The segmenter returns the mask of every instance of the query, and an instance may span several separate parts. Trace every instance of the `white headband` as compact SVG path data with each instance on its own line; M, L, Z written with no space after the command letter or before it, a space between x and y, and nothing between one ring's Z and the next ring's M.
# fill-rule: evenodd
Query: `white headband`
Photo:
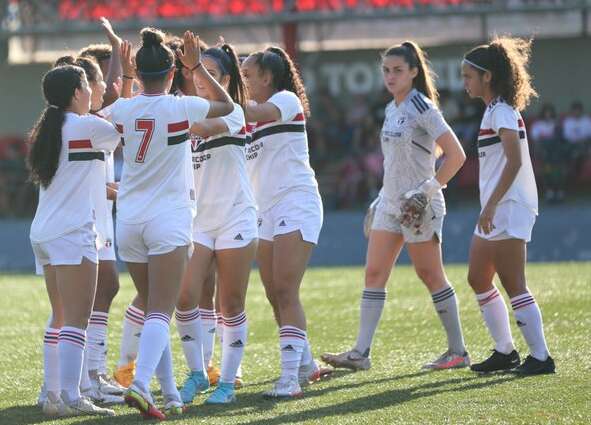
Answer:
M464 57L463 62L473 67L485 72L490 72L489 70L481 66L476 64L473 62L465 58Z

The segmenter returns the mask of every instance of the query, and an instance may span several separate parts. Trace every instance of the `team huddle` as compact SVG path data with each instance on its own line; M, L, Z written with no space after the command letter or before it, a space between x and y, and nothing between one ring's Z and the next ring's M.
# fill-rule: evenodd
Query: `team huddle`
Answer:
M262 395L269 398L301 397L302 387L331 374L334 368L369 369L372 341L386 300L386 284L402 247L406 245L417 275L426 285L447 336L448 347L442 355L423 366L429 370L469 367L476 372L510 371L525 375L555 372L546 343L540 310L525 280L526 249L537 214L537 193L521 111L535 94L527 69L531 42L503 37L472 49L463 59L462 72L468 94L487 103L478 139L481 213L472 240L468 278L495 346L490 358L472 364L464 341L455 292L444 271L441 251L443 219L447 211L442 190L464 164L465 152L439 110L438 95L425 53L413 41L394 46L382 53L384 83L393 100L387 105L381 136L384 165L383 188L366 215L365 230L369 241L357 343L345 352L320 356L330 368L315 361L307 334L306 316L299 298L300 287L313 247L317 244L323 221L323 205L309 157L305 120L311 115L303 83L293 61L283 49L271 46L240 61L234 47L223 40L210 48L188 30L181 39L152 28L142 29L140 49L119 38L105 19L101 20L110 44L91 45L74 56L60 58L41 80L46 107L31 133L28 163L32 180L39 186L39 204L29 233L39 273L44 275L52 311L44 337L44 382L38 402L47 416L115 415L106 405L125 403L150 419L178 415L200 394L208 392L205 404L232 404L243 381L241 365L248 338L245 302L252 261L256 262L279 331L280 376ZM108 309L119 288L114 240L119 258L124 261L138 292L125 312L119 359L112 379L106 369ZM506 304L492 281L496 273L509 296L516 320L531 352L523 362L514 347ZM174 315L188 371L180 390L175 383L169 326ZM114 182L113 153L120 146L124 162L120 182ZM159 409L149 389L154 375L160 383L163 402ZM212 363L216 335L222 348L219 367ZM117 223L115 236L112 212L115 202Z

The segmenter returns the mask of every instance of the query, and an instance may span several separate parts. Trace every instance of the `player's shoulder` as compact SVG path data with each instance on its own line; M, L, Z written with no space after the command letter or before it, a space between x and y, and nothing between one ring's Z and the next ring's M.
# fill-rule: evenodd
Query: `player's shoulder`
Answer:
M500 97L495 99L487 106L486 111L489 114L510 114L514 115L518 114L517 110Z
M294 92L286 90L282 90L277 92L271 96L267 101L273 103L290 104L296 104L301 106L300 100Z
M408 99L409 104L411 109L419 115L421 115L433 110L437 110L437 107L433 101L421 92L415 89L410 92Z

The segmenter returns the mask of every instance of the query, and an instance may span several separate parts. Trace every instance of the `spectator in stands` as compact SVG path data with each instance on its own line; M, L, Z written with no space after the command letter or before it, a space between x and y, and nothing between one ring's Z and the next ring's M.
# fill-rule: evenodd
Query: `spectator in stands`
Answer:
M588 149L591 144L591 117L584 113L584 108L582 102L576 101L572 103L570 113L563 121L563 136L569 146L570 156L573 166L571 170L577 176Z
M534 161L538 166L537 169L542 174L542 178L545 198L547 202L560 202L564 201L569 153L568 147L561 136L561 130L554 106L550 104L544 104L541 110L540 117L534 121L530 128L530 135L533 143Z

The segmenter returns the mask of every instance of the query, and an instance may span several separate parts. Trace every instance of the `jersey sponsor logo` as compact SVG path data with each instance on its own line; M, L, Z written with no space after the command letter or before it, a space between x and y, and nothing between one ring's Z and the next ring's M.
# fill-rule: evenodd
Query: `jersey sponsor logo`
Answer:
M259 151L263 148L264 144L262 141L261 142L252 144L246 148L246 158L247 160L251 160L257 158L258 154L258 150Z

